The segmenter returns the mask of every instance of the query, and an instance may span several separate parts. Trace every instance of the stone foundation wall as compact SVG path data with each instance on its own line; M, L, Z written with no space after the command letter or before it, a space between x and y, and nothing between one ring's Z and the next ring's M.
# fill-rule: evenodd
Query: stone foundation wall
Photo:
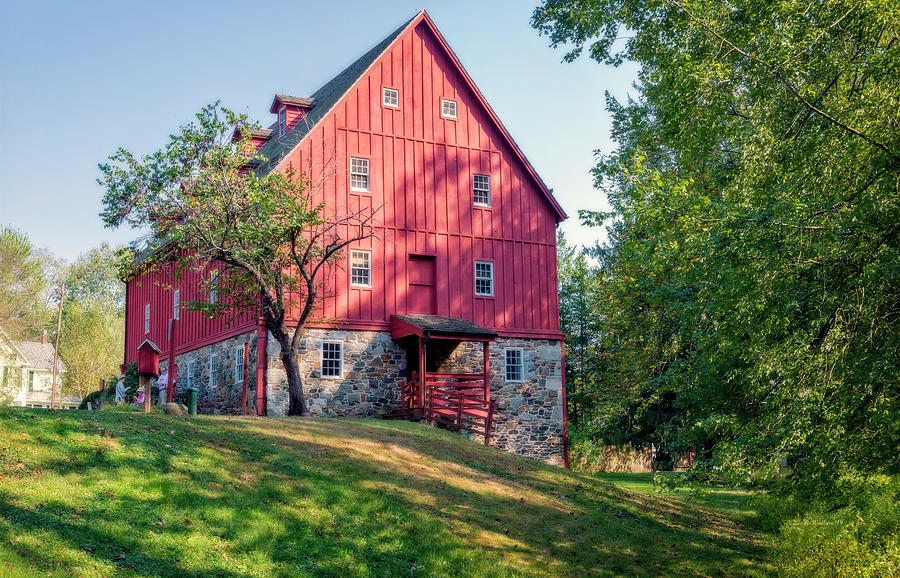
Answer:
M333 417L380 417L401 406L401 386L408 381L405 349L385 332L307 329L298 346L299 365L310 415ZM286 415L288 407L287 381L280 355L280 345L270 335L268 343L268 415ZM343 342L343 369L341 378L321 377L322 342L327 340Z
M236 349L240 347L243 356L243 344L250 343L247 379L249 412L253 414L255 407L254 402L256 394L256 332L252 331L176 356L178 391L183 393L191 383L198 388L198 412L206 414L240 414L243 383L235 380ZM210 355L216 355L216 382L211 387L210 378ZM190 380L187 373L188 363L193 361L194 372ZM160 370L168 367L168 360L160 361Z
M380 417L401 406L401 387L409 380L405 347L391 339L388 332L307 329L299 344L299 364L310 415L327 417ZM552 340L510 338L499 338L490 345L491 369L491 399L497 402L498 409L494 422L492 444L502 449L544 461L561 464L563 452L560 342ZM235 348L249 342L248 404L252 413L255 397L256 335L253 331L177 356L179 391L187 387L187 362L194 361L193 383L199 388L198 412L216 414L239 414L242 384L234 380ZM429 344L428 371L481 373L483 366L483 344L478 342L453 343L434 340ZM279 343L269 334L267 357L267 414L274 416L286 415L288 407L287 379L281 361ZM341 341L343 345L342 378L321 377L322 341ZM505 378L505 349L511 347L522 348L524 373L522 382L507 382ZM218 368L215 387L209 385L209 355L216 355Z
M499 338L490 345L491 370L491 399L498 403L493 430L492 444L508 451L556 464L563 464L561 350L559 341L534 339ZM426 362L429 371L480 373L483 369L483 344L475 342L464 342L453 348L446 345L434 351L431 362ZM522 382L507 382L505 378L505 348L522 348L524 373Z

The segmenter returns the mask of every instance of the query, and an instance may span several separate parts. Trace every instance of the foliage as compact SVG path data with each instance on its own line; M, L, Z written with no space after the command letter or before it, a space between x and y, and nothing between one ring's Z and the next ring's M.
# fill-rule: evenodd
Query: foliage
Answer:
M76 301L85 304L89 303L102 308L115 315L124 315L125 305L125 287L120 277L119 251L103 242L99 247L91 249L82 254L68 267L65 278L66 288L66 299Z
M565 336L567 398L569 406L569 419L576 424L585 422L594 412L595 406L592 402L603 387L604 368L600 340L600 320L596 315L597 276L595 268L591 267L584 252L566 242L564 234L560 232L557 240L560 317L561 328Z
M126 226L147 231L147 247L129 267L128 275L157 268L173 272L172 284L184 270L203 271L206 278L204 296L217 292L217 300L205 297L186 305L212 316L226 316L241 308L261 308L266 324L279 343L288 383L290 416L307 413L297 359L297 349L302 328L317 306L326 268L346 245L371 235L370 215L363 212L340 213L338 207L327 207L314 201L315 190L322 182L313 183L293 170L255 170L266 161L250 142L247 117L212 104L196 115L196 121L180 128L162 149L140 158L121 148L101 166L100 184L106 189L101 216L108 227ZM327 168L322 169L322 180L329 178Z
M49 255L36 249L25 234L9 227L0 227L0 325L13 339L30 340L40 336L43 328L52 315L47 302L52 290L52 281L48 276Z
M586 45L595 60L616 65L626 59L641 63L637 98L621 103L606 95L618 149L599 158L594 175L613 206L611 215L582 213L586 224L608 223L609 242L598 250L603 286L599 303L608 375L621 422L598 424L602 431L627 431L676 451L694 444L701 452L699 475L747 480L751 472L776 477L787 459L791 490L813 495L831 492L842 471L900 472L900 263L900 124L896 113L900 99L900 4L882 0L817 2L744 0L727 4L708 0L606 0L598 2L547 0L534 12L532 24L556 46L568 45L567 59L575 58Z
M124 382L126 390L126 396L135 396L140 385L140 377L137 371L137 363L133 362L130 364L126 365ZM120 374L118 371L106 378L106 385L102 393L102 398L103 406L105 407L115 401L115 390ZM87 409L87 403L91 402L94 408L101 399L101 390L96 390L84 396L77 409L83 410Z
M123 354L125 292L124 285L118 277L118 272L116 251L104 244L83 254L68 268L66 276L66 298L63 309L62 330L60 341L60 354L66 366L67 372L63 387L66 393L81 397L96 389L99 380L117 373Z
M0 575L15 571L86 576L133 575L200 576L433 576L736 575L768 575L773 568L763 560L771 544L739 522L749 514L745 494L737 491L713 492L700 500L687 494L650 494L649 476L588 476L470 442L462 436L421 424L381 420L271 419L206 416L184 418L108 408L99 412L0 411Z
M832 496L811 503L775 494L762 494L752 499L758 515L756 527L767 532L781 530L774 560L784 574L802 576L893 576L900 573L900 477L879 475L867 476L853 470L840 476Z

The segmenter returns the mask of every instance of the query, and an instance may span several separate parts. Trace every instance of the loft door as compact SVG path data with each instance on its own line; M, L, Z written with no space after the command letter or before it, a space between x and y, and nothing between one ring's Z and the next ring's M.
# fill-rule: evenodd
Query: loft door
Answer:
M407 301L409 313L416 314L437 314L436 302L435 272L436 266L434 256L409 255L408 272L409 284Z

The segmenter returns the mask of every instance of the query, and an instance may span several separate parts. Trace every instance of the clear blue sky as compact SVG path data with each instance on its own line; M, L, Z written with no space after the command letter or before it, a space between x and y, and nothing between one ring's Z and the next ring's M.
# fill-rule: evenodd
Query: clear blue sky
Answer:
M25 231L35 243L70 261L80 253L105 241L115 244L132 240L133 232L104 230L98 216L102 191L96 183L98 165L120 145L142 155L162 146L169 135L205 104L217 100L266 124L271 121L268 108L275 92L307 96L424 6L499 116L571 217L562 228L575 243L591 243L602 231L578 227L578 208L604 209L606 198L592 187L593 150L610 151L609 119L604 106L604 90L624 98L635 78L636 67L607 68L584 58L573 64L561 64L562 51L554 50L528 24L536 1L406 2L247 2L179 1L129 2L0 0L0 223Z

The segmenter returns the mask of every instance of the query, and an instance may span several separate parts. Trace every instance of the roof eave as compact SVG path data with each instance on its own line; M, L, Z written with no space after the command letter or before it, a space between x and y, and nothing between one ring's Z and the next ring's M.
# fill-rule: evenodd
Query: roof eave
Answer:
M508 141L516 155L526 168L533 180L545 196L549 204L556 214L558 223L565 220L568 216L547 186L539 176L537 172L501 121L464 67L462 63L424 9L414 23L425 21L441 45L450 56L454 63L460 71L467 84L476 96L491 118L498 126L503 136Z

